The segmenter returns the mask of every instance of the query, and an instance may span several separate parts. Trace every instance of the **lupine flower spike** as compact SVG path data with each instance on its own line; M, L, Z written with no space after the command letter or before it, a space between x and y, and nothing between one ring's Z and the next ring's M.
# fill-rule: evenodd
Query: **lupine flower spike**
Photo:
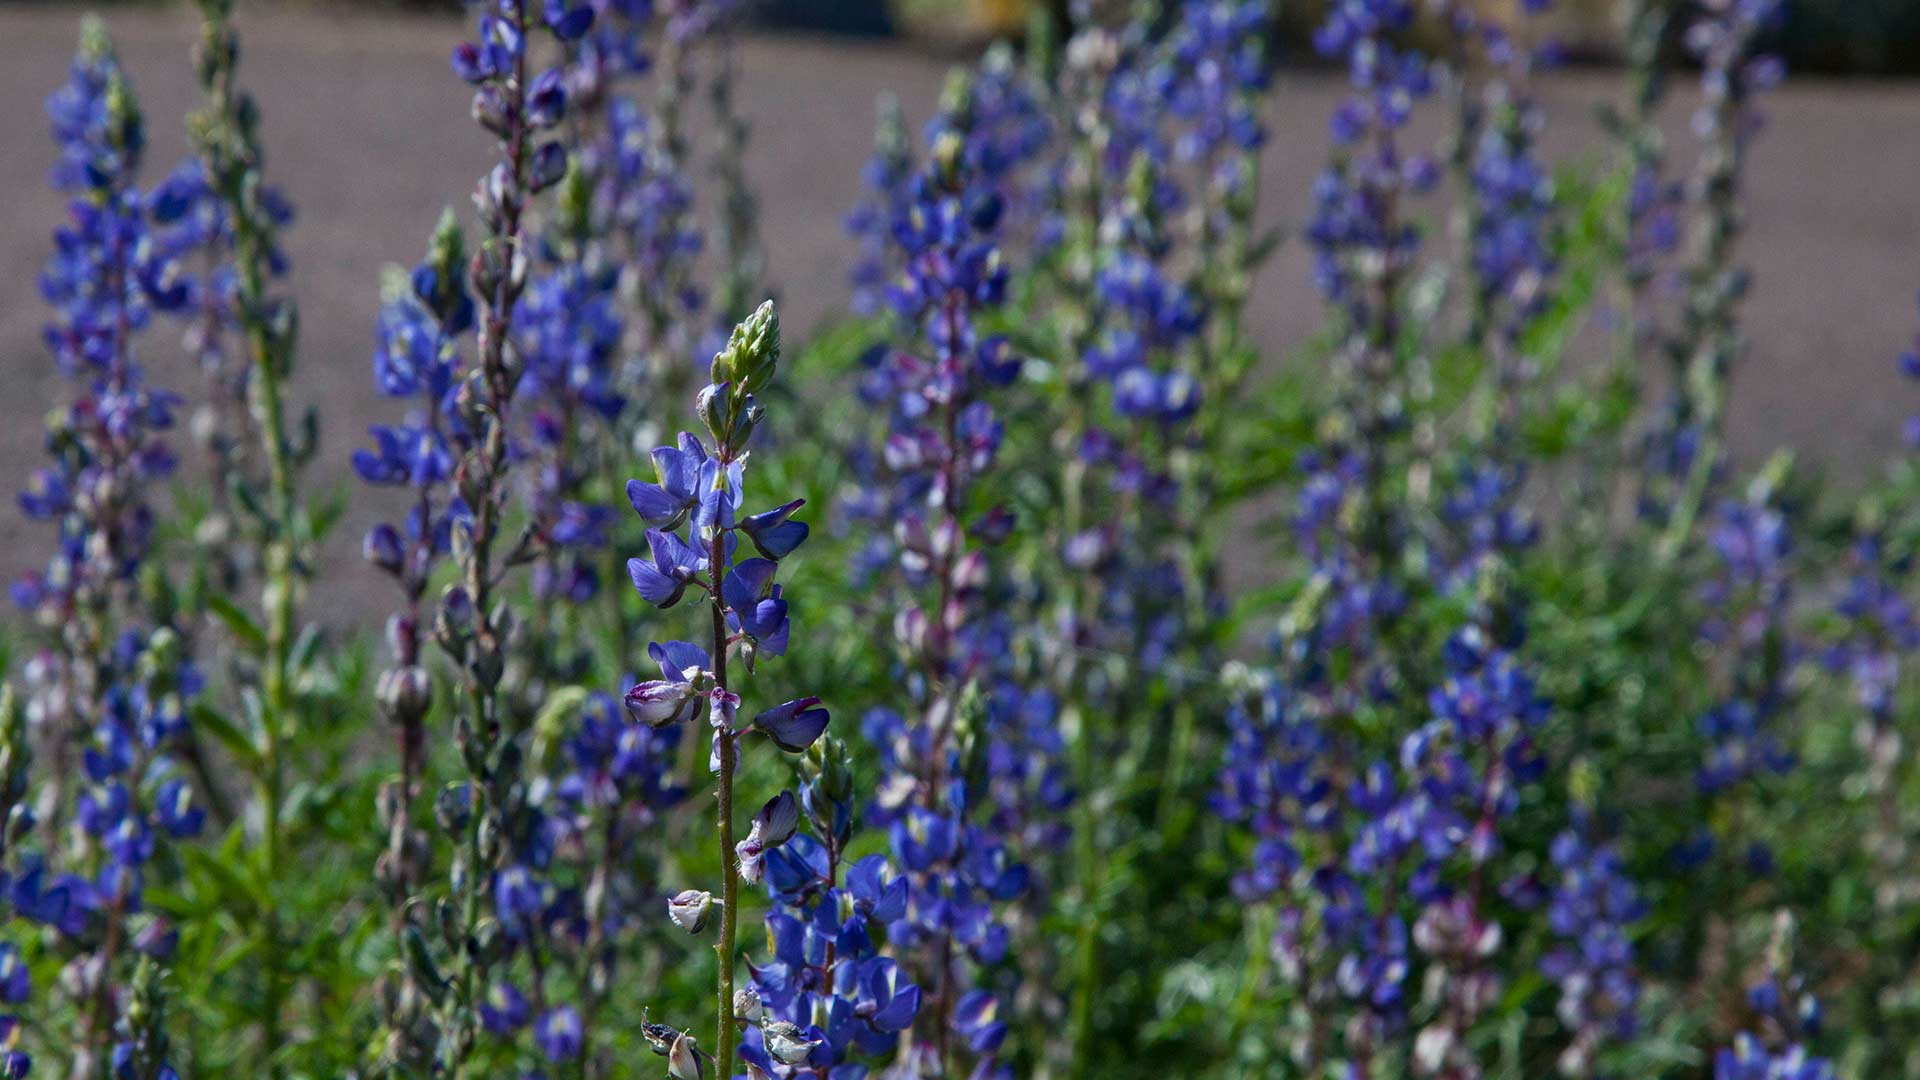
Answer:
M761 882L769 861L795 834L800 814L794 794L783 791L760 807L745 837L735 843L735 784L744 745L757 733L785 753L803 753L824 733L830 718L817 697L805 697L744 714L742 691L758 660L784 655L790 638L790 603L777 579L782 562L806 540L809 526L792 516L802 505L796 499L755 514L743 514L750 440L767 414L761 398L772 384L780 358L780 325L771 300L738 325L710 365L711 382L699 393L695 407L707 436L682 432L676 445L655 449L656 480L628 482L628 501L648 527L649 554L627 564L634 587L649 604L671 609L692 590L711 616L701 645L675 640L648 647L662 677L631 686L625 699L633 716L657 727L687 723L704 714L711 729L710 765L717 778L717 841L723 874L717 899L710 890L688 889L675 895L666 912L681 928L700 933L719 908L714 1076L731 1077L741 1028L735 1001L736 933L741 881ZM680 1032L664 1042L672 1076L700 1075L704 1059L691 1038Z

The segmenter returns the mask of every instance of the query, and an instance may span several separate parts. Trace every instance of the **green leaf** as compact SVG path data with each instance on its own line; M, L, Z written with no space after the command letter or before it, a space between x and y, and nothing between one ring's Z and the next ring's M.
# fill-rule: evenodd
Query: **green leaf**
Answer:
M215 906L232 913L259 909L260 893L230 865L229 861L192 846L182 845L180 849L183 858L201 885L209 888L222 903Z
M191 713L196 730L212 734L250 772L257 773L261 767L262 755L252 739L223 714L203 701L194 703Z
M217 592L209 592L206 598L208 610L219 619L249 653L256 656L264 654L267 642L265 633L250 615L236 605L230 597Z

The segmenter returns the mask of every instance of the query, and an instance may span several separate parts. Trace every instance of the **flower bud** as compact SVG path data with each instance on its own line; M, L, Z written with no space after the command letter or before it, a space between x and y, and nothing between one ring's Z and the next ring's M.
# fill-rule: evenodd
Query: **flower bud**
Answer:
M732 383L739 395L745 396L765 385L775 372L781 348L779 319L772 300L766 300L733 329L726 347L714 357L709 371L714 384Z
M497 648L488 648L483 642L469 662L468 669L476 685L490 692L498 686L504 670L504 659Z
M417 665L407 665L382 672L377 685L376 697L383 715L389 722L404 726L410 726L419 722L424 716L431 704L433 688L431 678L425 669Z
M464 587L450 584L443 593L435 625L436 636L446 645L464 642L471 630L473 619L473 605Z
M671 1080L704 1080L704 1061L693 1038L689 1034L681 1033L673 1041L668 1053L668 1074Z
M723 381L711 384L703 388L696 399L696 410L715 440L722 445L727 445L732 423L730 384Z
M178 947L179 935L178 928L163 918L154 917L145 921L134 934L133 940L134 948L141 954L163 961L171 959Z
M495 864L499 859L503 845L502 828L497 816L490 812L483 815L479 824L477 839L482 864L490 865Z
M5 825L6 845L10 847L24 839L33 829L37 821L34 811L24 803L14 805L8 812Z
M691 684L652 680L636 684L627 691L624 702L629 714L636 720L654 727L659 727L684 721L691 717L696 696Z
M406 615L396 613L389 618L385 627L385 637L390 653L398 661L409 664L418 654L418 626L414 619Z
M409 970L413 977L413 981L425 991L430 999L437 1003L445 996L445 980L423 937L416 928L408 927L404 939L404 949Z
M388 524L381 523L369 530L363 540L362 553L367 562L391 574L398 574L403 567L405 559L404 545L398 531Z
M753 820L747 837L735 846L740 876L749 883L758 883L763 875L765 854L787 842L797 830L799 815L798 802L791 791L783 791L764 805Z
M670 919L684 931L696 935L704 931L710 920L715 901L711 893L703 890L685 890L668 899L668 911Z
M497 86L488 83L475 91L471 106L471 115L474 121L494 135L505 139L511 132L510 107Z
M761 1025L766 1050L772 1057L784 1064L797 1065L805 1062L820 1042L807 1037L806 1031L793 1023L785 1021L775 1021Z
M733 1013L736 1019L749 1023L759 1023L762 1018L763 1004L757 991L751 985L736 990L733 997Z
M679 1032L667 1025L646 1021L644 1011L640 1031L654 1053L661 1056L667 1056L671 1051L674 1044L680 1036Z
M530 182L533 192L543 191L561 180L567 173L567 155L564 145L556 141L542 144L534 153L530 170Z
M465 783L450 783L436 795L434 806L435 821L448 836L462 835L471 819L472 801L470 787Z

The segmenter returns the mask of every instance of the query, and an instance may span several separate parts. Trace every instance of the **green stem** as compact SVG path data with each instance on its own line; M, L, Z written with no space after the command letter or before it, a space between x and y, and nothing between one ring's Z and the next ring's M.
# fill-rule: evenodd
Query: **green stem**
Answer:
M1095 985L1099 970L1099 934L1104 918L1102 891L1105 870L1094 835L1097 824L1091 782L1098 764L1094 746L1083 711L1077 743L1077 772L1085 785L1077 802L1076 852L1084 909L1081 913L1076 940L1076 969L1072 1002L1072 1041L1074 1048L1074 1076L1088 1076Z
M242 309L250 309L249 330L262 432L268 461L273 534L268 544L262 601L267 617L267 653L263 681L263 857L266 879L270 885L280 880L284 786L283 740L295 724L289 670L295 611L294 493L289 448L286 441L280 362L273 344L273 335L257 309L263 289L261 238L251 227L238 226ZM265 1046L269 1055L280 1046L280 1015L284 1006L285 970L275 907L269 904L264 924L267 989ZM281 1074L277 1066L269 1066L273 1077Z
M738 874L733 835L733 797L735 736L729 727L718 730L719 758L717 841L723 874L720 940L717 944L716 1044L713 1052L717 1063L716 1078L731 1078L737 1032L733 1006ZM716 527L708 558L713 585L711 600L714 678L718 691L727 692L727 629L724 604L720 592L725 557L724 532Z
M1186 773L1195 735L1195 708L1184 694L1175 706L1167 767L1160 789L1160 796L1156 810L1157 832L1166 839L1170 846L1177 847L1185 833L1185 824L1177 831L1170 831L1170 823L1184 807Z
M1248 1023L1254 1006L1259 997L1258 990L1265 974L1270 952L1268 939L1271 935L1274 913L1270 907L1262 906L1255 909L1248 925L1249 936L1246 962L1243 969L1242 982L1234 1002L1226 1049L1226 1055L1235 1055Z
M240 118L241 106L234 84L233 49L224 6L208 5L205 39L220 60L208 81L216 129L208 137L208 149L234 229L234 261L238 279L237 311L245 331L252 374L253 406L268 467L268 520L261 604L267 623L262 675L261 761L254 783L262 810L261 865L269 889L280 880L283 843L282 822L285 782L284 741L295 726L290 674L296 594L296 498L292 455L286 432L283 380L289 340L269 319L265 269L271 242L261 218L246 196L246 182L259 176L258 152ZM285 954L275 905L270 900L261 907L259 927L266 993L261 1045L270 1062L268 1074L278 1077L282 1070L270 1060L282 1042L280 1028L286 993Z

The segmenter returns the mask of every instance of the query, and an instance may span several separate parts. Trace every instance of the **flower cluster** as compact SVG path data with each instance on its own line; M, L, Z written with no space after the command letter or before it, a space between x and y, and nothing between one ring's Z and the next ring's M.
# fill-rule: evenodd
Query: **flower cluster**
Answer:
M912 1024L921 1006L921 993L894 959L879 954L875 932L905 917L909 883L878 854L847 862L847 850L858 817L851 765L843 742L827 737L816 742L803 759L799 804L811 831L767 854L765 881L774 905L766 920L772 956L752 968L753 982L742 1003L753 1026L746 1034L741 1060L779 1080L833 1074L868 1058L885 1058Z
M467 502L451 483L455 455L471 448L471 430L458 410L454 392L462 364L456 341L473 327L475 305L465 286L464 240L451 214L442 217L428 257L388 294L378 316L373 368L376 385L386 395L415 400L415 410L400 424L373 428L375 446L353 454L354 469L367 483L405 488L410 508L401 525L379 523L366 534L362 551L367 561L394 580L403 605L387 622L386 635L392 663L382 674L376 691L380 714L394 729L400 750L402 778L381 800L389 842L375 875L397 908L420 882L426 869L426 838L414 827L412 807L425 766L425 719L432 704L433 684L421 648L437 631L422 603L428 584L449 553L454 525L472 518Z
M1192 590L1172 546L1159 539L1182 531L1155 527L1154 523L1180 523L1184 507L1168 450L1186 444L1188 423L1202 406L1200 383L1187 366L1188 352L1202 329L1206 312L1200 300L1164 265L1171 246L1160 218L1163 184L1149 156L1136 156L1126 197L1114 207L1102 232L1113 239L1100 249L1094 303L1099 337L1085 355L1082 391L1105 406L1078 434L1066 480L1067 533L1059 556L1075 577L1086 576L1096 587L1059 630L1080 648L1144 659L1154 669L1178 645Z
M266 482L259 453L260 434L248 399L254 374L241 338L240 278L234 260L237 238L231 213L203 158L194 156L177 167L152 193L159 242L175 252L190 295L181 313L186 324L184 346L204 376L204 390L188 425L207 462L209 485L216 500L211 514L200 526L204 535L226 539L237 530L229 495L236 483L264 489ZM249 562L250 553L237 547L209 552L222 587L237 592L247 575L260 569ZM293 222L293 207L277 188L262 184L257 189L258 209L277 230ZM290 262L270 235L259 255L267 274L276 279L286 275ZM188 272L196 258L201 265L198 272Z
M626 332L617 295L618 266L593 247L592 210L584 172L575 171L562 189L557 222L541 247L549 269L530 284L515 316L516 346L526 366L519 389L531 433L527 449L534 462L532 518L550 524L542 559L535 572L534 593L544 601L584 604L597 595L601 584L597 553L606 547L615 512L597 500L590 481L610 453L619 418L628 403L618 390L617 362Z
M1649 466L1644 510L1662 520L1685 523L1723 467L1718 446L1730 375L1743 348L1737 311L1749 285L1746 271L1734 259L1743 221L1741 205L1748 150L1764 121L1756 99L1781 80L1785 69L1779 58L1760 51L1760 43L1783 15L1780 0L1712 0L1685 35L1688 50L1700 61L1702 101L1692 123L1701 143L1697 166L1685 189L1695 209L1682 278L1685 289L1683 311L1658 348L1673 362L1673 394L1658 427L1648 435Z
M749 676L760 659L784 655L790 639L790 605L777 578L781 563L806 541L810 526L794 517L802 499L743 516L748 443L766 414L759 398L773 382L780 354L779 322L770 300L734 329L725 349L715 355L696 407L708 438L682 432L677 444L655 449L656 481L629 481L628 500L647 528L649 555L628 560L629 575L641 598L658 608L672 608L692 589L705 595L712 619L706 647L683 641L652 644L648 652L660 665L662 678L636 683L626 692L626 706L635 718L657 727L688 722L704 711L711 730L710 769L717 775L719 814L716 831L724 877L717 902L708 891L688 890L677 895L669 912L685 929L703 930L709 904L721 905L715 1075L731 1077L740 1014L733 1001L739 881L759 882L797 829L799 812L793 793L783 792L763 805L744 839L734 843L734 785L744 742L756 733L787 753L804 753L825 731L830 717L816 696L791 700L742 719L739 668L729 674L729 658L735 654ZM760 1034L807 1041L786 1026L760 1025ZM682 1032L661 1049L672 1058L678 1046L698 1059L698 1049L684 1046ZM788 1047L767 1045L767 1052L786 1061ZM743 544L756 553L741 559Z
M379 680L380 709L401 732L402 775L380 799L389 844L379 867L407 959L407 994L388 998L389 1057L458 1069L476 1049L479 1005L495 965L544 945L528 928L543 892L523 868L542 863L551 837L521 775L525 753L502 753L508 741L500 687L515 619L494 597L508 570L531 559L555 527L536 520L509 549L500 546L511 465L520 455L510 424L527 363L511 342L528 281L524 218L534 195L562 181L569 167L566 146L551 133L567 119L568 95L563 68L532 71L529 38L536 18L523 0L502 0L479 15L477 38L453 49L452 71L474 89L472 116L497 141L498 159L475 191L484 237L469 264L460 230L449 214L436 232L428 259L390 292L380 317L373 374L383 393L422 400L422 410L400 425L373 428L375 448L356 452L353 465L367 483L409 488L414 504L404 527L377 525L365 541L366 556L399 583L406 605L388 627L395 663ZM421 598L433 566L448 555L460 577L444 591L430 634L459 670L467 707L457 715L453 733L467 777L436 801L436 819L456 840L448 913L439 926L453 969L444 974L405 905L423 885L426 841L412 824L412 807L424 768L424 727L433 685L418 657L424 634ZM547 3L538 21L562 43L576 40L592 26L592 10L583 5ZM470 329L475 332L473 361L464 364L456 342ZM565 1047L567 1022L557 1017L553 1045ZM409 993L430 1000L432 1009L403 1005ZM498 916L482 936L482 912L490 906Z
M1698 733L1706 755L1696 776L1696 786L1705 799L1721 798L1761 776L1783 774L1793 766L1793 757L1777 728L1777 717L1788 704L1789 680L1798 650L1789 633L1788 606L1791 599L1791 541L1788 519L1763 487L1747 499L1723 505L1709 534L1720 572L1702 586L1703 610L1713 613L1702 629L1702 636L1718 645L1724 664L1725 694L1699 718ZM1681 865L1696 865L1710 858L1719 846L1713 832L1703 827L1673 852ZM1744 856L1750 872L1765 873L1772 863L1772 854L1758 842L1748 845Z
M150 322L153 312L179 310L189 299L187 285L166 249L150 240L153 210L136 185L145 129L133 95L98 24L89 24L65 85L47 100L60 159L52 175L56 188L70 195L70 223L54 235L55 252L40 278L41 293L57 312L44 337L61 371L81 384L81 396L52 419L47 445L55 463L32 476L19 504L28 517L59 524L59 548L44 573L28 575L12 589L15 602L53 631L82 632L75 618L123 600L154 542L155 513L145 495L151 484L172 474L177 460L164 435L173 426L179 398L149 386L133 353L134 338Z
M977 987L967 967L994 964L1005 952L1008 931L994 921L994 905L1023 893L1028 878L999 837L975 817L969 762L977 752L1003 756L1002 780L1011 775L1027 732L1017 725L985 725L981 688L1004 673L1005 629L986 601L993 579L987 552L1008 537L1014 522L1006 507L976 505L977 484L993 468L1004 430L985 392L1011 383L1022 366L1002 337L981 335L975 321L1004 299L1008 273L995 242L1008 198L1001 189L1001 127L973 128L981 116L967 83L949 86L948 109L931 127L928 162L912 181L892 227L901 273L886 292L905 343L887 355L871 389L888 407L892 426L881 456L886 490L869 499L894 516L893 557L906 588L893 621L917 711L875 710L862 726L880 748L888 777L870 813L875 824L889 829L893 855L909 880L905 910L888 939L911 952L915 981L927 995L908 1054L943 1070L969 1059L987 1076L1004 1067L997 1057L1005 1031L995 996Z
M1205 395L1218 402L1241 391L1251 373L1254 352L1240 338L1241 320L1254 275L1279 241L1276 233L1264 232L1258 214L1259 158L1268 140L1260 104L1270 84L1271 62L1265 44L1273 14L1269 0L1188 0L1164 47L1159 66L1172 123L1170 136L1176 159L1189 164L1191 266L1187 278L1209 313L1194 363ZM1195 440L1198 455L1216 453L1229 428L1217 408L1204 411ZM1202 577L1212 578L1211 552L1203 552Z
M1535 145L1546 118L1531 92L1530 77L1543 56L1520 40L1519 30L1458 10L1449 21L1456 37L1474 42L1490 70L1478 92L1462 86L1456 154L1464 180L1467 214L1466 260L1473 277L1473 337L1488 341L1496 365L1497 425L1509 429L1520 406L1519 396L1531 372L1523 334L1551 299L1551 283L1558 270L1554 182ZM1524 6L1529 15L1548 9L1551 0L1534 0Z
M1490 879L1509 864L1504 837L1525 788L1541 780L1545 765L1535 741L1547 709L1532 680L1509 651L1492 645L1477 626L1455 633L1444 650L1445 674L1428 692L1424 721L1396 742L1397 761L1365 761L1343 782L1344 764L1366 751L1349 737L1330 737L1316 717L1322 705L1270 676L1255 677L1229 717L1233 732L1213 800L1214 810L1253 829L1250 863L1233 880L1234 893L1245 902L1277 904L1278 920L1271 945L1285 975L1321 1008L1347 1017L1337 1046L1318 1034L1307 1039L1304 1051L1312 1062L1344 1061L1364 1074L1378 1061L1402 1058L1421 1075L1480 1075L1469 1033L1502 992L1498 955L1505 939ZM1410 1017L1416 986L1433 1010L1410 1043L1398 1042ZM1556 909L1582 902L1566 883L1555 894ZM1556 967L1574 979L1573 959ZM1499 890L1522 889L1518 876Z
M1422 54L1397 47L1391 39L1411 23L1415 8L1405 0L1350 0L1334 6L1313 39L1320 54L1345 60L1356 94L1337 109L1329 127L1342 156L1317 179L1314 190L1314 214L1305 233L1315 249L1316 280L1325 294L1345 311L1354 334L1364 328L1391 327L1399 284L1409 270L1420 235L1407 219L1403 205L1409 198L1430 190L1439 179L1438 167L1427 155L1403 155L1399 138L1418 102L1433 91L1430 64Z
M739 157L745 145L746 124L732 109L733 59L727 34L743 5L733 0L673 0L627 16L636 24L647 14L657 28L654 95L650 110L631 98L614 100L607 115L607 194L634 276L627 292L641 313L641 362L627 371L632 386L645 379L653 399L681 403L697 389L701 358L723 346L732 320L744 316L757 260L753 200L745 188ZM707 244L696 209L696 154L690 138L692 98L698 86L700 52L705 47L718 54L708 80L720 145L715 177L723 189L718 216L722 265L716 306L701 283L698 264ZM629 425L632 447L643 447L661 436L658 428L638 423Z
M1224 148L1253 152L1265 143L1265 127L1259 115L1259 99L1269 82L1269 69L1262 41L1271 14L1265 0L1191 0L1181 5L1180 20L1166 47L1175 74L1169 81L1169 108L1185 125L1175 141L1176 152L1186 160L1216 162Z
M861 200L846 217L845 229L857 241L859 250L849 274L851 290L850 307L855 315L865 317L882 313L886 300L886 290L899 270L893 258L897 251L891 240L892 224L901 215L914 173L911 143L898 99L884 95L878 103L873 152L862 170L863 190Z
M119 1041L133 993L133 970L139 957L166 960L176 941L167 921L145 910L144 897L150 865L164 845L198 836L206 825L206 812L172 753L187 727L187 707L202 686L197 671L180 656L179 638L163 629L145 639L129 629L111 647L112 670L126 673L106 690L83 757L81 783L73 807L73 840L66 869L39 852L23 854L7 880L7 899L15 915L52 930L64 963L61 985L81 1013L83 1027L68 1047L76 1068L97 1068L109 1046Z
M1314 184L1314 214L1304 234L1313 246L1316 283L1342 318L1336 356L1342 377L1340 422L1304 463L1307 476L1295 525L1313 559L1317 610L1303 610L1286 630L1289 651L1311 656L1315 639L1345 638L1354 646L1346 688L1321 688L1351 698L1378 697L1397 680L1394 660L1370 646L1378 631L1398 614L1409 585L1401 579L1401 552L1414 541L1391 486L1405 449L1411 388L1401 343L1403 294L1422 240L1408 204L1437 185L1441 171L1431 156L1402 149L1404 132L1416 106L1434 89L1431 63L1424 54L1394 44L1413 19L1413 6L1403 0L1352 0L1333 6L1313 39L1321 54L1345 61L1355 93L1337 108L1330 122L1336 157Z
M88 22L66 84L48 99L48 112L61 157L52 174L55 187L70 196L71 223L54 234L55 253L41 278L42 293L56 310L45 337L60 369L81 387L75 401L52 416L47 444L53 463L35 474L19 503L29 517L57 525L57 549L46 570L15 583L12 596L47 632L47 646L29 661L30 720L45 733L54 769L41 800L43 849L19 853L2 876L13 914L48 928L47 944L64 961L62 989L77 1010L78 1026L62 1048L80 1073L104 1068L134 1003L136 956L166 956L173 932L143 904L150 867L164 845L200 834L207 814L174 758L201 680L163 605L149 611L140 579L161 572L152 562L158 513L148 494L175 466L167 440L179 399L146 383L134 341L156 311L179 311L191 292L157 229L174 209L162 192L143 194L136 185L144 137L141 116L102 27ZM29 994L25 960L9 950L5 1001L18 1006ZM8 1020L8 1075L25 1075L28 1057L15 1049L19 1021ZM34 825L35 814L12 815L15 843Z
M209 554L224 587L237 590L248 573L277 578L287 571L264 565L279 559L261 533L291 534L290 523L276 520L285 508L281 490L314 454L313 415L301 432L288 431L282 387L290 376L295 318L291 300L266 294L290 269L278 235L293 220L293 207L284 194L264 178L256 102L236 83L240 48L227 0L199 0L203 23L193 59L206 104L187 119L196 155L174 170L155 192L156 218L167 225L162 238L183 263L198 257L203 268L186 279L190 294L185 346L206 377L205 395L193 414L192 431L207 456L215 501L209 518L198 525L204 536L253 541Z
M1639 1029L1640 982L1634 962L1633 929L1647 911L1615 845L1595 839L1597 824L1590 813L1577 808L1575 824L1555 837L1550 851L1555 877L1549 902L1548 922L1559 944L1541 960L1541 971L1560 988L1557 1016L1572 1038L1557 1061L1563 1075L1574 1077L1594 1076L1596 1056L1609 1044L1630 1041Z
M493 911L504 945L477 1011L485 1034L509 1046L525 1031L536 1053L551 1066L581 1060L614 981L620 955L654 920L659 889L635 863L644 856L643 842L687 793L672 777L681 733L635 719L612 694L594 693L568 712L566 731L551 775L537 778L517 817L509 821L508 857L492 877ZM435 814L452 838L459 839L470 797L462 785L441 798Z
M1287 888L1302 863L1303 829L1322 828L1336 808L1337 794L1322 770L1329 742L1319 728L1291 698L1287 683L1268 673L1231 667L1227 679L1237 690L1224 717L1229 735L1209 807L1225 820L1246 825L1255 842L1249 860L1230 880L1234 898L1247 905L1264 901Z
M1832 1063L1811 1053L1807 1044L1821 1034L1823 1016L1820 1003L1805 987L1804 977L1793 971L1786 955L1793 930L1791 917L1783 911L1777 915L1765 974L1747 989L1745 1005L1753 1020L1753 1029L1739 1033L1731 1046L1716 1051L1713 1058L1714 1080L1834 1080L1837 1074Z

